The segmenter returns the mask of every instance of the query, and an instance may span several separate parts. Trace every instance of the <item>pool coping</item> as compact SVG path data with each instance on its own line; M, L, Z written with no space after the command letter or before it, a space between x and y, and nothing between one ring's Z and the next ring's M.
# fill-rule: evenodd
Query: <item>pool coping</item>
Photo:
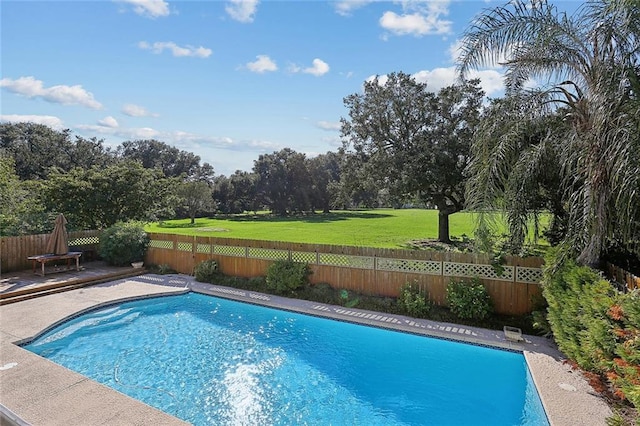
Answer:
M192 277L184 275L163 275L145 274L83 289L35 299L31 304L35 307L49 301L64 305L60 311L49 315L41 323L21 332L15 332L17 318L5 308L13 305L0 306L0 369L21 357L24 363L40 365L38 372L44 369L64 378L75 375L75 380L92 388L94 392L109 400L116 400L121 407L135 407L117 411L115 418L113 404L91 403L97 424L118 424L130 414L125 411L130 409L136 424L186 424L180 420L98 383L83 377L17 346L32 340L58 324L85 312L116 303L147 297L155 297L192 291L218 297L310 315L415 334L463 342L523 353L551 426L590 425L606 425L606 420L612 413L604 400L594 392L582 375L565 362L565 358L550 340L543 337L524 335L524 342L520 343L507 340L503 331L485 329L382 313L266 294L198 282ZM6 392L0 388L0 418L6 409L5 418L17 417L18 421L25 418L33 419L31 424L69 424L69 413L59 419L43 416L54 416L59 411L45 410L43 415L37 415L38 407L29 406L29 401L16 401L15 392ZM15 374L11 383L19 385L23 379L32 384L39 379L22 370L23 375ZM72 393L63 397L76 403L86 401ZM0 372L2 379L15 372L11 368ZM28 312L30 301L17 302ZM108 290L116 288L124 289L117 292ZM91 424L91 420L86 418L84 424Z

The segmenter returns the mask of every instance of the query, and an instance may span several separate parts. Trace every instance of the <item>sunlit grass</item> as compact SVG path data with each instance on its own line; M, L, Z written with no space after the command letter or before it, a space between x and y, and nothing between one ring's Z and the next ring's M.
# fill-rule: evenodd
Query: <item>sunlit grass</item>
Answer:
M408 209L377 209L358 211L335 211L328 214L319 213L305 216L283 217L276 217L265 214L253 215L240 215L227 218L197 218L195 225L191 225L189 219L167 221L148 225L145 230L152 232L262 240L389 248L404 248L410 240L437 239L438 231L438 212L434 210ZM450 216L450 234L452 238L473 237L477 215L471 212L459 212ZM500 232L504 232L504 222L498 214L495 220L501 228Z

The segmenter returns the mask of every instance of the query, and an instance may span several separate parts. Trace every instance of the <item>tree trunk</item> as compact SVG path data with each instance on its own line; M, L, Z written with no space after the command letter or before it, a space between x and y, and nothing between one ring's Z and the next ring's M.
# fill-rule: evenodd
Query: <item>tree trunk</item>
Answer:
M449 244L451 242L449 234L449 218L450 212L448 208L443 210L439 210L438 215L438 241Z

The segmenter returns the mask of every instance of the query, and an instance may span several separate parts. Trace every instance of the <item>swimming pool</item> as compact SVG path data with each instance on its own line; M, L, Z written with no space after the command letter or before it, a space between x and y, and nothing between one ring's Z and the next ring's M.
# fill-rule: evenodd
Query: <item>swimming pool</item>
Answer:
M401 333L271 309L194 293L184 295L150 299L116 305L80 316L50 331L25 347L64 366L193 424L310 425L418 425L544 425L548 423L522 354Z

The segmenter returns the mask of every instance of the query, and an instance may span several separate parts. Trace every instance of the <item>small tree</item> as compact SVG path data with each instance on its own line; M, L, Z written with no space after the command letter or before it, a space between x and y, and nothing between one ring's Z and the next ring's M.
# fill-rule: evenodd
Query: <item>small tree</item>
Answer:
M288 293L303 287L308 283L308 278L311 272L308 264L304 263L296 262L289 260L278 260L270 265L267 271L266 282L267 288L281 294Z
M214 210L214 205L212 195L212 189L208 183L204 181L188 181L178 185L177 194L188 213L192 224L194 224L196 215L200 212L208 212Z
M212 283L221 276L217 261L213 259L209 259L204 261L197 264L194 270L194 274L197 281L202 282L208 283Z
M143 261L151 240L142 226L136 223L118 223L103 231L100 237L100 241L99 252L101 257L106 260L109 264L117 266L124 266L134 262Z
M417 284L406 283L401 289L397 302L400 309L413 317L422 317L429 313L431 309L431 304L424 293L420 289Z
M485 318L493 312L493 303L485 287L478 278L474 278L469 282L452 280L446 288L446 298L450 309L459 319L473 319L480 320Z

